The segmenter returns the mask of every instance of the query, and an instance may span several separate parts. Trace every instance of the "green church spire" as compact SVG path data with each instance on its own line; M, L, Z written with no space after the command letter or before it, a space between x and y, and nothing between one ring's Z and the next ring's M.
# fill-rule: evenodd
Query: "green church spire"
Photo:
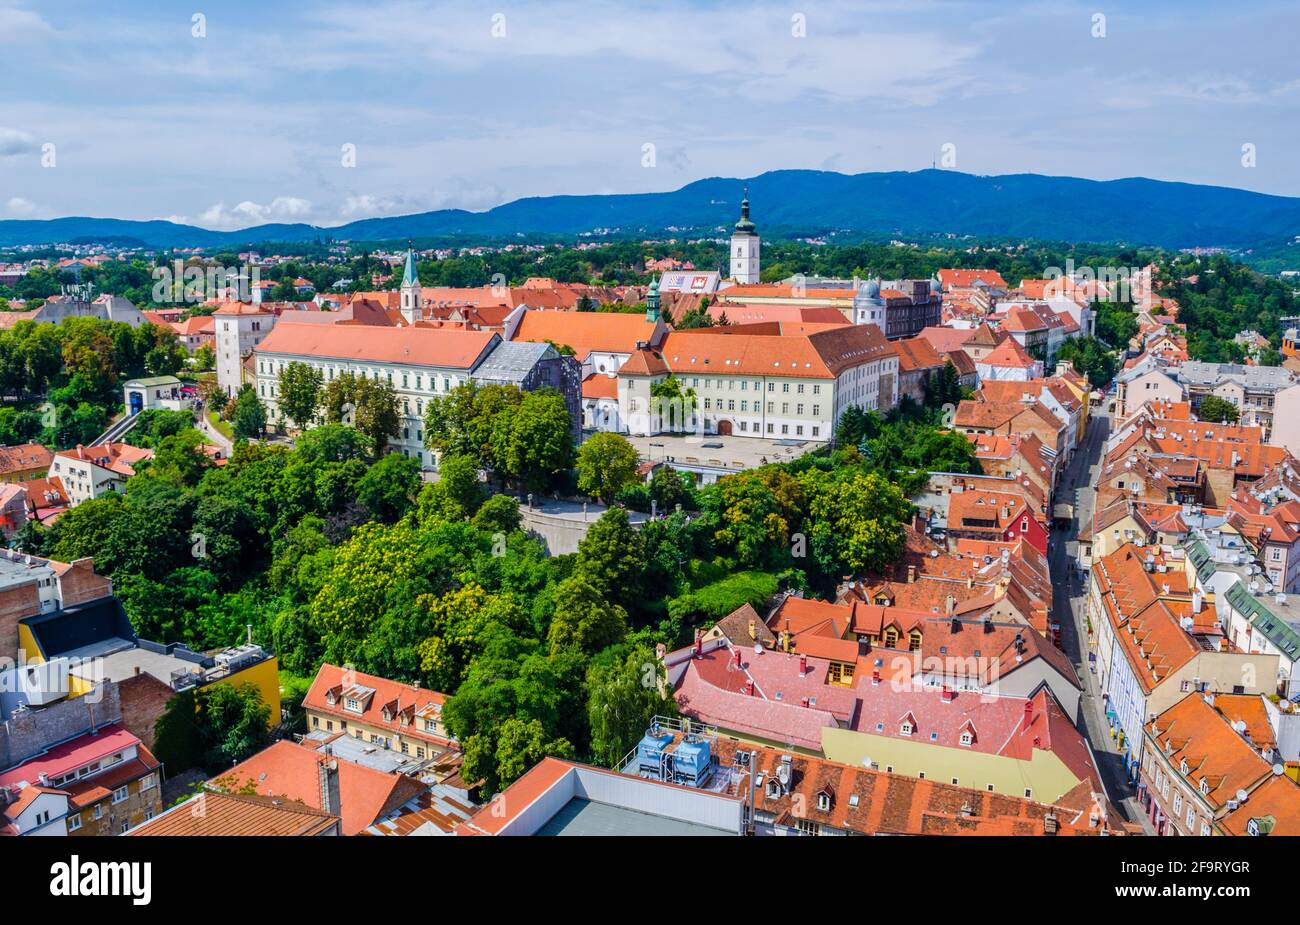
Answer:
M750 206L748 195L747 186L744 189L744 197L741 204L741 217L735 224L734 229L736 233L743 234L754 234L757 228L750 219Z
M404 287L409 286L419 286L419 279L416 270L415 256L410 242L408 240L408 249L405 262L405 267L401 285Z

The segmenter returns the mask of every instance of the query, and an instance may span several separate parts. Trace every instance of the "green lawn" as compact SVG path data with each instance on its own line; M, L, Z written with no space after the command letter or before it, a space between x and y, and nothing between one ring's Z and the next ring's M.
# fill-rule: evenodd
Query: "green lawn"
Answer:
M228 439L234 440L233 429L229 423L221 419L217 413L213 411L207 411L208 421L223 435Z

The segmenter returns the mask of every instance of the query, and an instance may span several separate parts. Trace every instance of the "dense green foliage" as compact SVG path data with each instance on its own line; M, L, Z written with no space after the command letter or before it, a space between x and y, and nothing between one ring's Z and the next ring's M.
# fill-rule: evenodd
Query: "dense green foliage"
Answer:
M21 319L11 329L0 331L0 420L0 438L6 443L33 440L58 448L91 443L122 408L121 381L128 377L175 374L181 367L185 353L174 331L146 324L136 329L122 322L110 322L91 317L75 317L56 324Z
M1207 395L1199 403L1196 414L1199 420L1215 423L1236 423L1239 417L1239 412L1236 406L1230 401L1215 395Z
M1280 318L1300 315L1300 299L1290 284L1261 274L1224 256L1196 257L1183 255L1171 262L1161 273L1167 281L1163 292L1179 302L1178 320L1188 326L1188 353L1192 358L1212 362L1243 362L1246 349L1232 340L1237 333L1250 329L1263 333L1276 347L1281 331ZM1275 354L1260 361L1278 359Z

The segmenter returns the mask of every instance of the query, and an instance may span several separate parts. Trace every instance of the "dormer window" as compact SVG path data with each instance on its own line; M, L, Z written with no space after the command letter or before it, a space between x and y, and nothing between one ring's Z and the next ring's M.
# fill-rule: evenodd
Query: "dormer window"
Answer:
M904 736L912 736L915 730L913 723L905 720L900 726L900 734Z
M777 799L780 795L780 785L778 780L774 778L770 778L767 783L766 788L766 792L769 799Z
M1208 795L1209 791L1209 785L1207 779L1202 779L1199 784L1200 792L1204 795Z
M973 744L974 738L972 733L968 730L962 732L959 741L962 746L969 747Z
M345 701L345 709L356 713L360 713L362 712L359 700L353 697L348 697Z
M829 812L831 808L831 796L827 791L823 790L817 794L817 807L820 812Z
M1184 758L1180 763L1179 769L1182 774L1187 775L1189 767L1187 762Z

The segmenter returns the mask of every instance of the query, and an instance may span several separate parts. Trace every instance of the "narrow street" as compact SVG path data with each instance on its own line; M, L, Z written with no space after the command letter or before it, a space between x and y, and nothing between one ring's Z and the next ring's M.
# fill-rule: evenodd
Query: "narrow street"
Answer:
M1110 800L1132 821L1143 818L1133 799L1133 791L1109 733L1097 676L1089 666L1086 615L1087 579L1080 576L1077 564L1077 538L1081 529L1092 520L1095 498L1095 482L1111 426L1110 416L1105 411L1103 406L1093 410L1083 443L1068 467L1057 491L1057 500L1074 504L1074 519L1067 538L1057 533L1049 558L1054 590L1054 620L1060 624L1062 646L1071 659L1084 686L1078 723L1093 750Z

